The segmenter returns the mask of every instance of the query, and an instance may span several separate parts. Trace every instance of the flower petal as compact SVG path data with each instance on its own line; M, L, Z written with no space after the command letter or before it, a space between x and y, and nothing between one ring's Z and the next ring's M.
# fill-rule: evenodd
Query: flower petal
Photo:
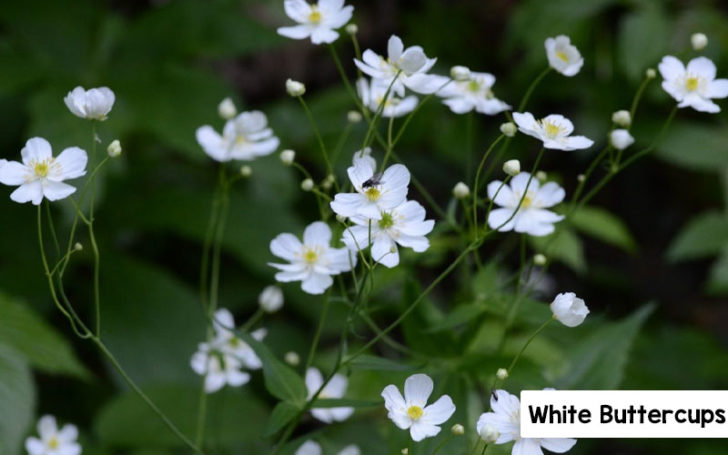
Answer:
M10 199L16 202L21 203L31 202L35 205L39 205L43 198L43 189L41 181L37 180L32 182L21 185L14 191L10 194Z
M22 185L26 180L26 176L33 174L32 170L20 163L15 161L8 161L1 165L0 166L0 183L11 186Z
M270 244L270 249L273 255L289 261L296 259L296 255L302 250L302 245L298 238L289 233L282 233L275 237Z
M449 419L455 411L457 409L449 395L443 395L434 403L424 408L424 412L421 420L431 424L438 425L443 423Z
M688 73L704 77L709 81L715 80L716 72L716 67L714 63L709 59L705 57L701 56L691 60L687 66L687 71Z
M321 294L328 288L333 284L333 278L329 275L318 273L312 273L309 277L303 280L301 287L303 291L313 295L317 295Z
M57 180L73 179L85 175L88 158L87 153L83 150L77 147L71 147L63 150L61 154L55 159L55 163L59 165L61 169L58 176L54 175L48 177Z
M664 57L658 66L660 73L665 80L670 81L680 77L685 74L685 67L681 61L675 57L669 55Z
M52 157L52 149L50 143L42 137L35 137L28 140L21 151L22 160L24 164L28 165L31 160L42 161Z
M323 246L327 248L330 244L331 238L331 230L327 224L321 221L317 221L308 225L305 230L303 236L303 243L307 246Z
M572 448L577 442L575 439L567 438L544 438L540 440L540 445L544 448L552 452L558 453L562 453L566 452Z
M414 405L423 408L426 406L427 401L433 390L433 381L427 374L416 374L408 377L405 382L404 391L404 396L407 403L410 406Z

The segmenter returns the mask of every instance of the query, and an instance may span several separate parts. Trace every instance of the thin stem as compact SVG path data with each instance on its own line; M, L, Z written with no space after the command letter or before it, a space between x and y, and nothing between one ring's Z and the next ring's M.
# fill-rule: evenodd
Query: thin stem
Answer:
M95 182L96 173L101 166L106 161L104 160L96 168L89 178L89 184L91 193L90 198L89 214L87 226L94 259L93 278L93 292L95 315L95 333L96 337L101 337L101 321L100 298L100 255L94 231L94 212L96 187ZM96 145L97 141L96 126L96 121L92 121L92 158L96 160Z
M531 342L535 339L537 335L547 327L554 319L554 317L551 317L540 326L529 338L514 358L509 366L507 370L509 374L510 374L518 361Z
M396 146L406 129L412 119L417 112L438 92L452 82L452 79L449 80L443 84L434 92L426 96L419 102L415 108L405 119L398 131L393 141L393 146Z
M480 180L480 176L483 168L488 157L492 151L498 143L505 138L505 135L501 134L493 141L482 157L476 172L473 188L473 196L472 209L473 223L476 228L479 224L477 214L477 203L479 190Z
M518 112L523 112L532 94L536 87L546 75L550 73L551 67L549 66L541 72L528 88L521 101L518 108Z
M311 365L316 351L327 315L330 304L330 292L327 292L324 298L323 306L316 331L306 360L305 365L304 371L307 371Z
M325 163L328 174L333 174L333 169L326 150L326 147L317 124L307 104L302 96L297 96L300 103L303 108L317 140Z

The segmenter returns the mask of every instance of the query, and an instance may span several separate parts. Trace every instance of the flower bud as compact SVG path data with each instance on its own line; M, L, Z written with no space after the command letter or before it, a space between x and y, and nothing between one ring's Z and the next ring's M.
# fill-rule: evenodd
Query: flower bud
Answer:
M507 122L500 125L500 130L504 135L508 137L512 137L516 135L517 129L516 125L512 122Z
M519 160L515 159L506 161L503 165L503 170L507 175L514 176L520 173L521 168Z
M227 97L221 101L218 106L218 113L221 118L225 120L229 120L233 118L237 113L236 107L231 98Z
M450 70L450 77L456 81L466 81L470 80L471 76L471 72L468 67L457 65L459 66L453 66Z
M346 33L350 35L354 35L358 33L358 27L356 23L349 23L351 24L347 24L345 28Z
M706 35L702 33L694 33L691 37L691 42L692 46L695 51L702 51L708 44L708 39Z
M463 182L458 182L453 188L452 192L453 196L457 199L463 199L467 198L470 194L470 190L468 186Z
M583 299L578 298L575 294L571 292L558 294L550 305L554 318L558 320L567 327L575 327L581 324L589 313L589 311Z
M80 242L76 242L73 247L73 250L76 251L81 251L83 250L83 246Z
M631 123L631 116L629 111L625 110L620 110L612 113L612 122L624 128L630 127Z
M107 153L111 158L115 158L121 155L122 151L122 149L119 140L113 140L109 145L107 149Z
M616 149L621 150L625 149L634 143L634 139L627 129L616 129L611 131L609 137L611 145Z
M465 432L464 426L463 425L458 423L459 424L454 424L451 428L451 433L455 435L463 435Z
M358 123L362 121L362 115L359 111L352 110L347 113L347 119L349 123Z
M240 174L244 177L250 177L252 174L252 169L251 167L247 165L243 165L240 169Z
M314 187L314 183L312 179L308 178L302 181L300 186L302 190L307 192L312 190Z
M646 78L650 79L654 79L656 77L656 73L655 69L651 68L648 68L645 73Z
M345 223L346 221L346 217L337 214L336 216L336 220L341 223Z
M545 181L547 179L547 175L546 172L542 171L537 171L535 175L536 179L540 181L541 182Z
M497 429L496 429L490 425L486 425L482 427L479 435L483 441L489 444L492 444L496 442L500 436L500 434Z
M284 361L288 364L292 366L298 366L300 362L300 358L299 356L296 352L292 351L288 351L284 356Z
M258 302L261 308L268 313L272 313L278 311L283 306L284 300L282 290L276 286L272 285L264 288L260 295L259 294Z
M409 450L408 448L404 448L401 450L401 454L404 455L409 455Z
M284 165L290 166L294 161L295 157L295 151L288 149L284 150L280 153L280 159Z
M298 81L293 80L289 78L286 81L286 90L289 95L293 97L297 97L301 96L305 93L306 89L305 85Z
M539 254L534 255L533 260L534 265L540 266L544 266L547 262L547 259L545 255L539 253Z
M331 174L330 174L322 181L321 185L324 190L328 191L332 186L335 180L335 177Z
M499 368L496 373L496 377L500 380L502 381L508 378L510 376L509 375L508 371L504 368Z

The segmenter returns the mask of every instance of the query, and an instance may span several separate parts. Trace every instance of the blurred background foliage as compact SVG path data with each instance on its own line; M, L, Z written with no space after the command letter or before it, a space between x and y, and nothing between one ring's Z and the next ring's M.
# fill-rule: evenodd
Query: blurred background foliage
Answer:
M205 123L221 127L215 108L221 99L231 95L242 110L263 109L285 148L293 148L318 180L325 177L312 133L298 104L284 95L285 78L305 81L309 102L327 143L335 145L344 129L352 129L336 162L339 179L362 140L366 126L347 124L346 112L355 107L341 84L327 49L278 37L275 28L288 23L280 1L3 0L0 15L0 158L16 159L27 137L47 137L56 151L75 145L91 149L90 125L68 113L62 99L75 85L112 87L118 98L108 121L99 126L102 147L119 137L125 153L102 173L96 227L102 251L103 337L129 372L185 432L193 433L200 379L189 368L189 358L206 333L197 292L201 248L218 170L195 143L194 130ZM502 234L484 246L481 255L492 262L475 276L456 275L436 291L395 335L417 354L407 363L382 361L398 356L385 347L353 364L349 397L376 401L383 385L397 383L423 365L423 355L436 379L436 394L448 392L459 406L455 418L473 434L473 425L485 403L481 388L549 313L543 302L562 290L574 290L593 310L587 324L572 330L553 326L533 343L507 386L511 393L525 387L671 389L728 389L728 158L726 117L681 110L667 137L657 151L620 175L560 233L543 294L523 303L503 358L491 356L503 329L502 314L512 295L506 279L517 269L516 254L506 255L494 245L514 241ZM543 167L572 194L579 175L605 140L613 110L627 108L645 71L667 53L690 59L689 35L700 30L711 39L705 54L717 64L719 78L728 76L728 12L723 1L637 0L411 1L353 1L361 46L382 52L391 33L439 58L434 71L444 74L454 63L497 75L496 96L516 106L529 82L545 67L544 38L567 33L585 56L584 69L573 79L550 74L537 89L528 109L540 116L556 111L573 119L578 132L598 140L589 152L547 152ZM49 299L39 260L32 207L11 203L4 187L0 214L0 455L16 455L37 417L47 412L80 426L85 455L185 453L178 442L126 387L91 346L76 339ZM224 242L221 300L242 321L255 311L258 292L273 280L268 243L278 232L300 232L317 214L313 198L297 189L300 176L271 156L252 162L253 176L235 187ZM450 191L455 182L471 177L474 164L504 119L476 116L472 149L465 144L467 116L456 116L437 102L430 102L417 114L397 152L442 207L452 206ZM266 393L258 373L249 386L212 395L208 423L209 453L267 453L272 440L260 438L275 400ZM414 276L404 267L379 273L372 301L375 317L388 322L436 275L452 252L442 225L426 256L404 255L404 264L417 266ZM327 453L354 441L367 453L398 453L408 437L387 421L381 406L365 408L347 423L325 427L305 419L299 433L313 431ZM304 354L320 309L319 301L287 285L285 309L264 322L271 332L265 343L279 356L291 350ZM583 440L571 453L636 454L666 451L708 455L725 453L728 443L721 440ZM632 128L638 147L649 144L673 105L657 80L649 86ZM75 256L66 278L68 291L82 315L91 315L89 249ZM332 362L345 309L334 306L324 338L321 367ZM506 157L532 163L538 144L519 136ZM53 204L59 232L66 233L73 213L67 204ZM335 45L353 79L352 46L345 35ZM456 439L446 446L454 454L463 448ZM422 444L431 449L439 438Z

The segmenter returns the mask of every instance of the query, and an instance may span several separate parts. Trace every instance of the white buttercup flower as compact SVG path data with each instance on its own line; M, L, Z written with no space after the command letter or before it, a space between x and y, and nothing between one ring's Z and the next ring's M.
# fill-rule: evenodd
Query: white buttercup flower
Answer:
M31 202L35 205L39 205L44 198L53 201L65 198L74 193L77 188L62 182L65 180L78 178L85 175L88 158L85 151L77 147L65 148L58 157L53 158L51 145L44 138L36 137L28 140L21 151L22 163L14 161L5 161L0 167L0 183L11 186L19 186L9 197L14 201L20 203Z
M549 38L545 40L545 46L549 65L558 72L566 76L573 76L577 74L583 65L584 61L580 53L576 47L571 44L569 36L560 35L554 38Z
M621 150L625 149L634 143L634 139L627 129L616 129L610 132L609 137L611 145L616 149Z
M76 441L78 437L78 431L76 426L71 424L66 424L59 431L55 417L48 415L44 415L38 422L37 427L39 438L33 436L26 439L25 443L25 447L29 455L80 455L82 451L81 447Z
M311 408L311 414L317 419L326 423L331 423L335 421L343 421L350 417L355 409L351 407L334 407L332 408ZM332 378L326 385L318 396L319 399L339 399L344 397L348 385L348 381L346 377L337 373ZM309 401L313 397L314 393L320 388L324 380L321 373L318 369L311 367L306 371L305 382L307 388Z
M493 392L490 401L492 412L482 413L478 420L476 427L478 433L486 441L495 439L495 444L503 444L515 440L511 454L516 455L543 455L542 448L557 453L564 453L571 449L576 443L576 439L560 438L544 438L540 439L528 438L521 438L520 431L520 402L518 397L500 389Z
M312 440L308 440L297 449L294 455L322 455L323 452L321 446L316 442ZM361 452L357 445L351 444L342 449L337 455L360 455Z
M542 141L545 148L550 149L555 149L567 151L590 148L593 143L593 141L583 136L570 136L574 129L573 123L568 119L563 116L556 114L549 115L540 120L536 120L532 114L527 112L523 113L513 112L513 118L519 129L522 133L536 138Z
M268 127L266 115L260 111L242 112L233 119L227 121L224 127L222 136L215 131L211 126L207 125L198 128L196 132L197 141L206 153L216 161L225 162L232 160L252 160L260 156L264 156L274 152L278 148L279 139L273 135L273 131Z
M374 219L358 216L349 217L355 225L346 229L343 234L343 241L349 249L355 251L368 247L371 239L371 255L373 260L390 268L394 267L399 264L399 254L397 245L410 248L419 253L426 251L429 247L429 240L425 236L431 232L434 226L434 220L425 220L425 209L418 202L411 200L405 202L398 206L388 210L382 210L379 217Z
M567 327L575 327L581 324L589 313L589 311L583 299L578 298L575 294L571 292L558 294L550 305L554 317Z
M278 311L283 306L284 300L283 291L277 286L272 285L265 287L259 296L258 301L261 308L268 313L272 313Z
M457 79L442 88L437 94L444 98L443 103L447 105L455 114L462 114L474 110L480 113L490 115L494 115L504 111L509 110L511 106L495 97L492 91L492 88L495 82L495 78L491 73L470 72L468 78L464 79Z
M443 395L434 403L428 406L427 402L433 390L433 380L425 374L416 374L406 378L403 396L395 385L389 385L384 388L381 394L385 401L385 407L388 412L388 416L399 428L404 430L409 429L413 441L420 441L428 437L436 436L442 430L439 426L448 420L457 409L448 395Z
M115 101L115 96L113 91L107 87L94 88L87 90L80 86L78 86L68 93L64 100L65 104L72 113L79 117L94 120L105 120L108 114L111 110Z
M399 97L391 90L387 94L388 84L378 79L372 79L371 81L361 78L356 82L357 92L364 105L374 112L378 111L383 102L384 106L381 110L381 116L386 118L403 116L413 111L418 104L418 100L416 96L408 96L404 98ZM385 94L387 96L385 102Z
M488 223L491 228L501 231L508 231L513 230L535 236L543 236L552 233L554 229L553 223L561 221L564 217L546 209L561 202L565 196L565 191L557 184L552 181L541 186L539 181L526 172L522 172L511 179L509 186L500 181L494 181L488 184L487 190L488 196L497 205L501 207L492 210L488 217Z
M436 62L435 58L431 59L427 57L420 46L411 46L405 49L402 40L393 34L388 41L388 55L386 59L367 48L362 55L362 61L354 59L356 66L363 72L373 78L381 80L388 87L396 76L397 78L392 87L392 91L401 97L405 95L405 87L422 94L428 94L433 93L443 85L443 80L448 81L444 77L426 74Z
M250 374L242 371L242 362L234 356L218 349L210 343L199 343L198 350L192 357L190 363L191 368L198 374L205 376L204 386L206 394L213 393L223 388L226 384L235 387L246 384L250 379Z
M335 30L343 26L352 18L353 6L344 6L344 0L320 0L315 4L310 4L303 0L284 0L284 6L286 14L299 25L278 28L278 34L293 39L301 39L310 38L313 44L332 43L340 36Z
M330 204L331 208L336 214L346 217L360 216L365 218L380 219L382 211L387 211L402 204L406 199L411 174L403 164L395 164L390 166L381 174L377 173L375 160L370 156L368 150L356 152L351 166L346 170L356 193L338 193Z
M220 309L215 312L213 320L213 327L215 331L215 337L212 343L212 347L220 351L237 359L245 368L253 370L262 368L262 362L251 347L234 333L235 325L234 319L231 313L226 309ZM267 329L261 328L249 334L257 341L262 341L267 334Z
M346 248L330 248L331 230L327 224L321 221L312 223L305 229L302 243L295 235L288 233L280 234L270 242L270 250L276 256L290 262L286 264L270 263L268 264L280 270L274 277L280 282L302 281L301 289L310 294L321 294L334 283L331 276L350 270L356 263L356 256Z
M716 68L713 62L705 57L698 57L691 60L686 67L676 58L672 56L664 56L658 68L663 78L662 86L664 90L678 102L678 108L691 107L698 111L712 113L720 112L720 107L710 99L719 99L728 97L728 79L716 79Z

